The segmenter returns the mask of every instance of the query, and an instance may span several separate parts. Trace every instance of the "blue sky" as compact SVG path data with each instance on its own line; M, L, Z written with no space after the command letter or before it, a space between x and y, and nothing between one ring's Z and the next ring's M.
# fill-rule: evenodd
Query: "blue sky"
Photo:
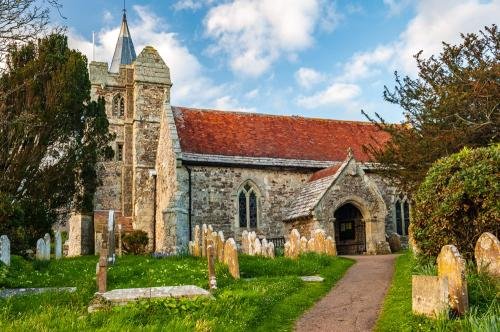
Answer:
M394 70L412 76L416 75L415 61L411 56L423 48L425 55L437 54L441 47L441 41L458 42L460 32L476 32L485 25L497 24L500 16L500 1L460 0L421 1L405 0L336 1L318 0L167 0L137 1L127 0L127 14L131 34L138 54L146 44L155 47L170 68L173 82L171 101L173 105L354 120L366 120L359 110L363 109L370 113L377 112L389 121L398 122L403 118L400 108L384 101L382 95L384 85L394 86ZM111 61L121 19L122 0L97 0L75 1L63 0L62 19L55 14L55 19L68 27L70 46L78 49L92 59L92 30L96 35L95 61Z

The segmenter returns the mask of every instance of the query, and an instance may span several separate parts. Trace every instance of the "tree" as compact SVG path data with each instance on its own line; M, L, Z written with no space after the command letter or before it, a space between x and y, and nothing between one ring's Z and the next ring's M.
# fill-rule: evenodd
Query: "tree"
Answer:
M45 31L49 24L50 9L55 7L59 12L61 5L58 0L0 0L0 60L7 53L10 45L15 44L24 43L35 40L39 36L41 32Z
M364 146L375 161L383 165L382 171L385 175L394 179L408 192L414 192L425 176L432 163L442 157L458 152L465 146L472 147L486 146L499 141L500 65L500 34L496 25L492 25L478 34L461 34L462 42L458 45L443 43L443 50L439 55L426 59L422 57L422 51L415 55L419 72L417 80L407 76L401 77L396 71L395 76L396 85L393 92L385 87L384 100L401 106L406 120L403 124L389 124L377 114L374 120L364 112L362 113L382 130L390 134L391 140L381 149L375 144Z
M93 194L98 184L96 165L98 161L112 156L112 151L108 144L114 137L109 133L103 100L90 101L90 84L85 56L67 47L67 39L64 35L54 34L41 39L37 43L31 42L20 46L14 45L7 55L7 70L0 78L0 233L13 236L13 246L19 249L33 246L37 237L50 230L50 225L56 221L58 215L66 213L71 210L82 211L91 211Z

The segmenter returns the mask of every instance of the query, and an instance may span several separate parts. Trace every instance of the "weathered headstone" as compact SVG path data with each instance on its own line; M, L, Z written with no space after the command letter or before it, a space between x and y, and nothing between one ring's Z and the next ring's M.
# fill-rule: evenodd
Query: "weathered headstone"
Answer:
M108 217L107 230L107 234L108 256L108 261L112 264L114 264L115 260L115 211L113 210L109 210Z
M300 240L300 252L302 253L306 253L308 251L307 246L307 242L308 242L306 237L304 236L302 236Z
M261 241L261 255L265 257L269 256L267 254L267 252L268 242L266 238L263 238Z
M62 257L62 240L61 233L58 229L55 233L55 259L61 259Z
M307 243L307 251L310 252L314 252L315 250L316 245L315 244L314 238L310 238Z
M201 255L202 257L206 257L206 248L207 246L206 239L208 231L207 225L205 224L202 225L201 234Z
M401 250L401 240L399 234L395 233L392 233L388 236L387 241L389 244L390 249L392 253L395 253Z
M326 253L325 248L326 234L324 230L320 229L313 230L314 246L315 247L314 251L319 254Z
M41 238L37 240L36 247L36 259L39 260L45 260L46 254L45 244L45 240Z
M444 245L437 259L438 271L438 276L442 278L446 277L448 279L449 293L449 304L451 309L458 315L463 315L468 309L468 297L465 262L458 250L454 245Z
M289 253L289 257L294 258L298 258L300 251L301 247L301 243L300 238L301 240L300 234L297 229L292 229L292 230L289 237L290 248Z
M273 242L269 242L267 246L267 257L274 259L275 257L275 249L274 244Z
M210 243L207 247L207 253L208 269L209 285L209 289L212 290L217 289L216 275L215 272L215 250L214 245Z
M247 230L244 230L242 233L242 242L241 240L242 246L242 251L244 254L248 254L249 250L249 234Z
M8 235L3 235L1 236L0 237L0 261L4 263L5 265L10 266L11 257L10 256L10 241L7 236Z
M44 258L46 260L50 260L51 248L51 239L50 234L46 233L44 236L45 245Z
M413 313L418 314L425 315L429 317L436 317L446 313L448 309L448 300L449 296L448 289L448 278L446 277L442 278L437 276L412 275L412 309Z
M232 278L239 279L240 277L238 257L237 247L235 242L233 238L229 238L226 242L224 248L224 263L228 265L228 267L230 274L234 277Z
M201 256L200 237L200 229L199 225L195 225L194 232L194 241L193 254L195 257L199 257Z
M325 250L326 254L331 256L335 256L337 255L335 243L332 237L330 236L329 235L326 239L325 244Z
M500 243L497 237L491 233L485 231L479 238L476 244L475 249L475 256L477 267L479 272L484 272L496 278L500 278Z
M224 239L224 235L222 231L219 231L217 235L217 260L219 261L223 261L224 259L224 245L225 241Z
M256 238L254 242L254 255L261 255L262 253L262 246L260 241L259 238Z
M107 269L109 253L108 251L107 244L104 242L102 245L98 265L97 282L98 292L101 293L105 293L107 288Z
M189 241L188 246L188 251L189 255L194 256L194 243L193 241Z
M256 251L255 244L255 240L257 239L256 235L257 234L253 231L249 233L249 249L248 254L253 256L253 254L254 256Z
M286 241L284 245L284 256L286 257L290 257L290 242L288 241Z

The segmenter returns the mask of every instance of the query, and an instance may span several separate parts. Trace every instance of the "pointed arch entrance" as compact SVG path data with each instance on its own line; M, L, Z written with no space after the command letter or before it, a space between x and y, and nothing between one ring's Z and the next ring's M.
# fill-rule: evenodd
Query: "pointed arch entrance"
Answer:
M346 203L338 208L334 213L335 240L338 254L361 254L366 251L366 240L365 223L361 211L354 205L350 203Z

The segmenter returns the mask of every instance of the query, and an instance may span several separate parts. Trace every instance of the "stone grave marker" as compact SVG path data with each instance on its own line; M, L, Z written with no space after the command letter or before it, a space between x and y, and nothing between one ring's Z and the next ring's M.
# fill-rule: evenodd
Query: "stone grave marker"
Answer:
M300 240L300 252L302 253L306 253L308 251L307 248L307 242L308 242L306 237L304 236L302 236Z
M10 241L7 236L8 235L3 235L1 236L0 237L0 261L4 263L5 265L10 266L11 259L10 254Z
M36 247L36 259L39 260L45 260L46 255L45 254L46 250L45 247L45 243L44 239L41 238L37 240Z
M454 245L444 245L442 248L440 253L437 258L438 272L439 277L448 279L449 305L452 310L459 315L463 315L468 309L468 292L467 287L465 262L458 250Z
M448 289L448 278L446 277L416 275L412 275L412 313L424 315L430 317L435 317L447 313L449 296Z
M314 251L319 254L324 253L325 253L325 247L326 235L324 230L320 229L316 229L313 233L314 243Z
M44 236L45 245L44 258L46 260L50 260L51 246L51 239L50 234L46 233Z
M325 250L326 254L331 256L335 256L337 255L335 243L332 237L330 236L329 235L326 239L325 244Z
M195 257L199 257L201 256L200 237L200 229L199 225L195 225L194 232L194 239L193 254Z
M315 250L315 245L314 238L310 238L307 243L307 251L310 252L314 252Z
M255 256L255 249L256 251L255 244L255 240L257 239L256 235L257 234L253 231L249 233L249 250L248 254L253 256L254 254Z
M289 257L294 258L298 258L298 257L300 253L301 246L300 239L301 239L300 234L297 229L292 229L292 230L289 237L290 247L289 253Z
M105 293L107 288L107 268L109 252L108 251L107 245L104 241L101 248L101 250L98 265L97 281L98 293Z
M260 241L259 238L255 238L254 243L254 247L253 245L254 250L253 255L261 255L262 253L262 246Z
M55 233L55 259L61 259L62 257L62 240L61 233L58 229Z
M226 242L224 248L224 263L228 265L228 268L230 273L235 279L239 279L240 277L237 246L233 238L229 238Z
M496 278L500 278L500 243L496 236L488 232L486 232L481 235L476 243L475 250L475 256L478 272L484 271L486 273Z
M219 261L223 261L224 259L224 245L225 241L224 239L224 235L222 231L219 231L216 238L217 238L217 260Z
M284 256L286 257L290 257L290 242L288 241L286 241L284 245Z
M265 257L269 256L268 255L267 252L268 242L266 238L263 238L261 241L261 255Z
M215 271L215 250L214 245L210 243L207 247L207 253L208 269L209 289L212 290L218 289L217 288L216 276Z
M107 234L108 256L108 261L112 264L114 264L115 260L115 211L113 210L109 210L108 217L107 230Z
M206 224L204 224L202 225L201 234L201 255L202 257L206 257L206 249L207 245L206 240L208 229Z
M275 249L274 244L273 242L269 242L267 248L267 257L274 259L275 257Z
M243 230L242 234L241 235L241 244L242 253L247 254L248 254L249 244L249 240L248 235L249 235L247 230Z

